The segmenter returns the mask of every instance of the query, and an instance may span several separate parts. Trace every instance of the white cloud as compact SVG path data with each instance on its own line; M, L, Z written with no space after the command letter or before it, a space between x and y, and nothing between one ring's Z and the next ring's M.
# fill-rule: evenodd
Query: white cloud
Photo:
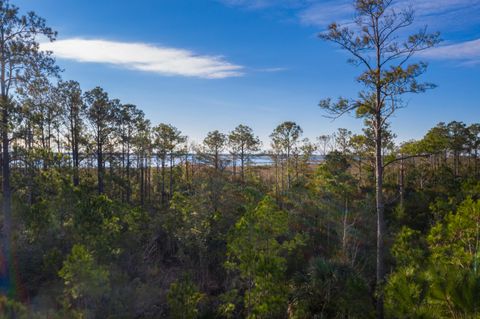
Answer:
M197 55L190 51L181 49L149 45L144 43L131 43L102 40L96 40L75 38L51 42L46 42L41 44L41 49L44 50L52 51L56 57L81 62L103 63L115 65L129 69L156 73L164 75L172 75L212 79L216 79L242 76L244 67L227 62L223 57L217 56Z
M421 53L421 56L430 58L434 59L445 60L456 60L466 64L476 64L480 63L480 39L469 41L459 43L446 45L430 49Z

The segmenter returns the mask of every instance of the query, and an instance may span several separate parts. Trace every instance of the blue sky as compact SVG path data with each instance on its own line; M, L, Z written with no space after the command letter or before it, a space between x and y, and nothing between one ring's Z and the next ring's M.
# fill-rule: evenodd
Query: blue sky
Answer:
M352 2L340 0L315 1L311 0L94 0L71 1L50 0L16 0L16 4L23 10L33 10L47 19L48 24L59 32L57 44L47 47L55 52L60 66L66 70L62 78L78 80L85 91L99 85L106 89L112 97L139 106L154 123L171 123L195 140L200 141L208 131L215 129L227 132L240 123L250 125L265 142L275 126L284 120L294 120L303 127L305 136L310 138L331 133L339 127L346 127L356 132L360 131L363 122L350 116L332 122L317 105L322 98L344 96L355 97L359 88L354 79L360 70L346 63L347 56L332 45L319 40L316 36L330 21L345 21L351 17ZM401 140L421 137L431 127L441 121L459 120L468 123L480 121L480 0L416 0L413 4L417 12L417 22L421 25L428 24L431 31L441 31L444 41L441 47L426 54L422 59L430 62L429 70L424 79L436 83L438 88L425 94L406 97L410 104L392 119L392 127ZM404 4L410 4L409 0L397 0Z

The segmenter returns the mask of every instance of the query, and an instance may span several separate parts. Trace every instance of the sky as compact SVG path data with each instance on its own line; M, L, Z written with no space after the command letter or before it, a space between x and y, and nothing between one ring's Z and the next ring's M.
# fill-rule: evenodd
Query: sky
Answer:
M348 23L353 17L352 1L344 0L86 0L79 1L50 0L12 0L23 11L34 11L47 20L47 24L58 32L57 42L42 44L42 48L53 51L63 71L62 79L77 80L85 91L101 85L114 98L137 105L154 124L169 122L196 141L201 141L208 132L215 129L227 133L239 124L249 124L267 145L272 130L283 121L294 121L304 129L304 137L313 139L320 135L332 133L341 126L356 132L361 132L362 121L348 115L333 121L317 106L320 100L330 97L356 97L361 87L354 81L362 69L347 63L348 55L330 43L324 42L317 37L333 21ZM398 111L391 121L391 127L401 141L420 138L438 122L463 121L468 124L480 121L480 0L396 0L399 7L412 6L416 13L415 29L428 25L428 30L441 32L442 43L439 47L423 53L420 59L429 63L429 70L422 78L439 86L424 94L406 96L407 108Z

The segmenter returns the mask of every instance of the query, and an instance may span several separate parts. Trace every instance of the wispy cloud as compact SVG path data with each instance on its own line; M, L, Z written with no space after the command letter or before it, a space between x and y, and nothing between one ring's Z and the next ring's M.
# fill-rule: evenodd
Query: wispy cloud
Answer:
M406 8L410 7L414 10L416 17L416 23L413 27L428 25L430 30L461 29L468 29L470 25L480 22L480 0L438 0L434 1L428 0L397 0L394 4L396 8ZM306 25L310 25L324 28L331 22L347 23L352 20L354 13L354 7L351 0L329 0L318 4L310 6L299 13L300 22ZM419 56L432 59L457 61L464 65L476 65L480 64L480 39L476 40L443 45L420 53Z
M272 1L268 0L218 0L221 2L227 5L234 6L239 6L248 8L255 9L263 8L271 6L273 4Z
M469 41L459 43L446 45L430 49L421 53L421 57L422 56L434 59L443 60L455 60L460 62L463 64L469 64L471 65L480 63L480 39Z
M437 0L433 1L429 0L418 0L414 1L410 0L403 0L398 2L403 5L411 5L416 11L418 13L422 15L444 13L452 10L467 9L471 9L479 6L480 2L477 0Z
M272 73L279 72L283 72L288 70L288 68L282 67L272 67L270 68L264 68L258 69L255 71L261 72Z
M480 9L480 1L476 0L414 0L397 0L394 6L401 7L412 7L415 11L417 16L424 18L428 16L435 15L437 23L448 23L447 19L440 19L440 16L448 17L449 16L456 16L461 12L471 12ZM328 0L307 7L299 13L300 20L303 24L324 27L329 23L335 21L340 22L346 19L351 19L354 12L353 0Z
M299 7L308 3L312 2L314 0L217 0L220 2L230 6L235 6L242 7L250 9L262 9L270 7Z
M320 3L310 6L299 13L299 18L301 23L305 25L310 25L324 27L328 25L333 22L342 22L347 19L351 19L354 11L354 7L352 1L325 1L327 2Z
M353 0L216 0L228 5L241 7L251 9L264 9L268 8L289 9L295 9L294 13L301 24L324 28L332 22L342 22L349 21L353 17L354 11ZM436 28L447 25L450 27L461 28L461 26L467 27L480 21L480 0L395 0L395 6L400 7L406 7L411 6L415 11L418 18L417 21L422 24L427 24Z
M43 43L41 43L41 50L52 51L56 57L66 59L82 62L102 63L114 65L129 69L168 75L203 78L208 79L217 79L242 76L244 67L229 62L220 56L198 55L188 50L158 46L142 43L117 42L113 41L75 38Z

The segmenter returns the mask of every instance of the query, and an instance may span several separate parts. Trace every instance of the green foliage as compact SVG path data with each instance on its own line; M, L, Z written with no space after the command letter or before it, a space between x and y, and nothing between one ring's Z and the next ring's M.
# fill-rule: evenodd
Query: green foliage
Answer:
M273 318L285 315L289 290L286 278L286 260L285 256L303 242L298 234L294 239L288 239L288 215L285 211L279 210L271 198L266 197L254 208L249 208L245 214L237 223L229 238L227 250L229 259L225 267L239 272L244 284L245 293L244 298L245 316L249 318Z
M240 298L238 294L238 290L237 289L233 289L229 291L228 291L220 296L219 299L221 303L218 307L217 312L220 317L225 318L234 318L236 314L237 316L238 311L238 307L237 306L240 302Z
M425 244L423 239L422 241L421 232L413 230L407 227L403 227L397 235L395 242L391 249L391 252L398 266L418 265L425 256Z
M431 229L424 241L420 233L404 227L398 235L396 242L391 250L397 262L398 268L389 278L386 288L387 309L391 315L398 317L427 318L478 318L478 301L480 297L480 275L478 269L478 255L480 232L480 202L467 198L454 211L449 213Z
M329 262L322 258L316 258L311 261L306 273L297 276L296 281L299 288L295 293L292 305L293 318L371 318L373 314L373 308L369 302L368 297L368 286L364 279L353 269L347 265Z
M461 268L466 268L473 267L477 270L479 254L480 244L479 240L480 236L480 201L474 201L469 197L458 207L456 211L449 214L445 217L445 222L439 223L433 227L428 237L429 246L431 251L431 257L434 262L443 263ZM449 260L444 260L447 255Z
M170 318L175 319L193 319L198 317L199 312L198 307L200 302L204 299L204 295L200 292L195 284L191 280L187 275L186 277L181 280L175 282L171 284L167 294L168 305L170 310Z
M432 265L427 274L430 286L428 292L429 302L434 310L444 318L478 318L480 315L479 311L480 289L480 275L470 269L463 269L452 266L440 265Z
M145 227L148 220L143 210L136 208L130 208L115 201L110 199L106 195L92 196L85 196L82 195L78 198L79 202L74 213L65 223L68 228L71 229L73 237L75 241L81 243L90 249L98 253L98 256L103 257L116 256L121 253L123 244L122 239L132 235L142 236L141 232Z
M186 254L194 254L196 249L205 250L207 246L207 237L210 230L212 219L212 213L204 210L200 205L191 198L178 192L175 192L171 201L170 207L165 225L166 228L180 244Z
M83 245L74 245L71 250L58 274L64 280L64 293L66 306L88 310L90 307L95 305L109 290L109 273L107 269L97 264L92 253L87 250Z
M29 312L27 307L21 303L9 299L5 296L0 296L0 319L29 319L40 318L32 315L34 314Z
M118 238L121 230L120 218L118 214L119 207L111 200L104 195L96 197L90 197L81 203L78 212L73 216L72 225L79 240L89 247L101 253L115 253L114 245L118 242Z
M407 266L397 269L395 273L394 273L389 276L387 284L385 288L385 293L386 309L388 314L393 317L404 318L435 318L431 311L427 305L426 297L428 286L425 276L418 268L411 266Z

